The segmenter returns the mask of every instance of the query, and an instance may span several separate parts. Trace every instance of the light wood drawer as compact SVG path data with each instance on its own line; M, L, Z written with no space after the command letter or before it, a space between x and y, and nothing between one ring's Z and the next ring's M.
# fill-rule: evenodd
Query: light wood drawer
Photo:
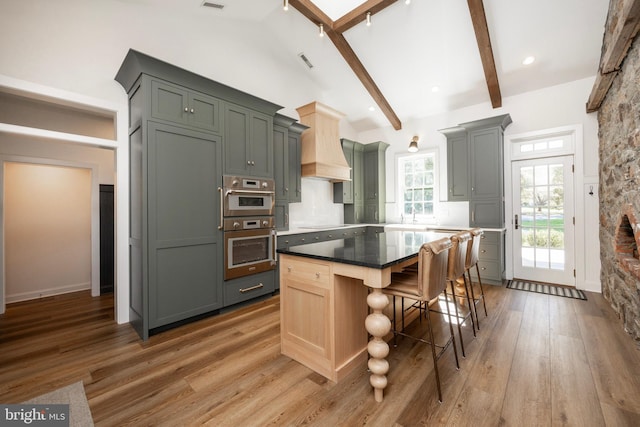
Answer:
M280 262L281 279L287 278L288 279L301 281L305 283L321 284L329 286L330 281L330 267L329 265L317 263L310 259L306 259L302 262L289 258Z

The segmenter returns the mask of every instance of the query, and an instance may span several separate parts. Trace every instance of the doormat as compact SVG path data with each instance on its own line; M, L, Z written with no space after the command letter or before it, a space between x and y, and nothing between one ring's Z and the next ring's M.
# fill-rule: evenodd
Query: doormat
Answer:
M527 291L556 296L560 296L565 297L583 300L587 300L586 294L582 290L578 290L574 288L565 287L561 286L516 279L513 280L509 280L506 287L512 289Z

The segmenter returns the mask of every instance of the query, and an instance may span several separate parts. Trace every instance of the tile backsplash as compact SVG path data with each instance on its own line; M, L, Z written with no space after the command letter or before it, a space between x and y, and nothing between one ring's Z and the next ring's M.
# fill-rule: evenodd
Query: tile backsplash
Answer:
M301 203L291 203L289 206L289 216L290 228L297 228L311 225L315 226L322 225L335 225L342 224L344 220L343 204L339 203L333 203L333 183L326 180L311 178L302 178L302 184Z

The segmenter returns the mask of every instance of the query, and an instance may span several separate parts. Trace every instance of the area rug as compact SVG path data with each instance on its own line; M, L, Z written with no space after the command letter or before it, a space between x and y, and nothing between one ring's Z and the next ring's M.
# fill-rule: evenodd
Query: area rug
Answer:
M94 426L92 417L82 381L80 381L37 397L24 402L22 404L33 404L37 405L54 404L69 404L69 427L73 426L90 427Z
M509 280L506 288L539 293L583 300L587 300L586 294L581 290L567 287L517 279Z

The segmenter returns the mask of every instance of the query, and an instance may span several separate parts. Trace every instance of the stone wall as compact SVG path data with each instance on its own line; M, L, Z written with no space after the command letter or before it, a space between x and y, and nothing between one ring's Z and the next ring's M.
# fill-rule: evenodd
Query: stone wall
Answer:
M600 216L601 276L603 295L610 303L621 319L625 329L640 346L640 280L629 262L625 262L616 251L616 232L620 224L632 217L631 223L636 222L634 218L640 218L640 36L636 36L619 72L598 113L599 133L599 144ZM610 6L609 21L615 14L615 6L622 3L613 1ZM640 230L640 226L635 225L636 238Z

